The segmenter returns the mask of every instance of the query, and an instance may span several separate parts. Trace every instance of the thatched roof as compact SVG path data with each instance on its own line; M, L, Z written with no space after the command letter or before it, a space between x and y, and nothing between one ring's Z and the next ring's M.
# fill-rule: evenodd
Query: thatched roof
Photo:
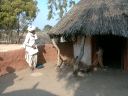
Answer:
M80 35L104 35L109 34L121 36L126 37L128 37L128 0L82 0L77 4L62 18L55 27L50 30L49 34L59 35L63 35L62 34L67 37L67 36Z

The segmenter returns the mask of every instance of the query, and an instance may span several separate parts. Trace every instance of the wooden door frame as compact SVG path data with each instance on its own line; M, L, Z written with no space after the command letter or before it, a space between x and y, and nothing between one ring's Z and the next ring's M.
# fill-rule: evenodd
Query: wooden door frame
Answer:
M126 38L125 43L124 49L122 57L122 62L124 65L124 71L128 71L128 38L127 40Z
M123 47L121 53L122 51L121 58L121 70L128 71L128 39L125 39L125 37L122 43L125 44L121 47ZM91 60L92 64L95 59L97 57L95 56L97 44L96 45L96 40L95 36L92 36L91 39L91 43L92 47L91 48L92 52L91 56L92 54L92 62Z

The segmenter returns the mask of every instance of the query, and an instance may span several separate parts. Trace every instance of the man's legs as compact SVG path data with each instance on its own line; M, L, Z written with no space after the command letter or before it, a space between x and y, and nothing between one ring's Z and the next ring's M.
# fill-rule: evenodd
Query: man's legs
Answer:
M29 55L26 51L25 55L25 59L29 66L30 67L32 67L32 55Z
M32 55L29 55L29 63L28 63L31 68L32 66Z
M33 56L28 54L26 56L26 60L31 70L33 70L34 69L33 64Z
M36 68L37 62L37 54L31 55L29 55L26 51L25 55L25 59L32 71L33 70Z
M32 63L34 68L36 68L37 62L37 54L34 54L32 58L32 62L34 63Z
M29 55L26 51L25 53L25 59L28 64L29 64Z

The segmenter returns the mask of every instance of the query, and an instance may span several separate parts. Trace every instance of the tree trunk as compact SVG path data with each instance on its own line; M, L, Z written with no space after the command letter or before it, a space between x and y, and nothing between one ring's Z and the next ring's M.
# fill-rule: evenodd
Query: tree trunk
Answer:
M84 50L85 42L85 37L82 37L81 43L81 47L79 56L78 56L75 58L75 62L73 67L73 71L75 75L77 75L79 68L79 63L82 58L84 54Z
M57 66L59 67L61 65L61 61L60 50L56 43L54 39L52 39L52 43L55 48L56 48L57 52Z
M23 31L21 35L19 37L19 34L16 42L18 44L19 44L21 39L23 36L25 32Z

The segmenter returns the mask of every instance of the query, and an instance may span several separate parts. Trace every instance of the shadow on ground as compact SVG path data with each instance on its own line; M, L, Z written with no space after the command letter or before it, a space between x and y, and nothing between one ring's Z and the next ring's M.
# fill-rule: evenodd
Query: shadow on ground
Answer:
M22 90L10 92L5 94L0 95L1 96L58 96L56 95L55 95L49 92L43 90L35 89L29 89L31 90L27 89L29 90L25 89L27 90Z
M0 61L3 61L3 59L4 58L0 57Z
M16 77L18 76L14 73L15 71L15 69L11 67L7 67L6 70L8 73L12 73L10 74L4 75L0 77L0 84L1 82L0 87L0 94L2 94L3 91L10 86L12 86L14 83L14 79L18 78ZM0 95L0 96L1 96L2 95Z
M65 86L65 87L67 90L71 90L74 89L74 95L72 96L128 96L127 89L128 91L128 82L127 84L128 77L127 72L122 72L121 70L108 68L107 70L99 70L95 72L83 75L85 76L83 77L74 77L72 73L72 70L68 67L64 68L62 69L64 70L59 71L57 75L58 81L62 80L66 80L67 82Z
M128 74L127 72L123 72L120 70L116 69L112 69L108 68L107 70L98 70L98 71L87 74L86 74L82 77L74 77L72 74L72 70L69 66L65 66L60 72L56 72L53 68L53 65L45 68L40 72L44 72L42 76L40 77L28 77L28 75L26 75L25 77L23 73L24 78L21 75L20 79L15 73L8 74L0 78L0 96L128 96L128 91L127 93L128 88L128 84L127 82L128 78ZM22 82L17 82L19 84L16 84L16 79L16 77L18 81L24 79ZM25 84L23 82L31 82L27 84L29 85L22 85ZM16 89L10 89L14 87ZM11 70L9 67L8 70ZM33 81L28 81L31 80ZM34 82L34 86L33 84ZM29 86L29 90L28 88Z
M37 89L35 88L37 87L39 83L38 83L34 85L32 89L27 89L21 90L10 92L3 94L0 95L1 96L58 96L56 95L51 93L43 90Z
M38 46L39 51L38 56L38 63L39 65L42 64L46 63L46 61L43 55L43 53L47 53L46 52L44 48L44 45L39 45L41 46Z

